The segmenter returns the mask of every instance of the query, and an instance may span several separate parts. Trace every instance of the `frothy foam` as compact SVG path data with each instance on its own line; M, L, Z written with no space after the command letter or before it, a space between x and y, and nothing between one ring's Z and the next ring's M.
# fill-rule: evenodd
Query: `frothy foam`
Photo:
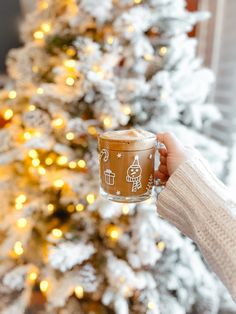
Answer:
M144 130L131 129L129 130L110 131L108 131L102 134L102 138L108 139L121 140L134 140L147 138L154 137L156 136L152 133Z

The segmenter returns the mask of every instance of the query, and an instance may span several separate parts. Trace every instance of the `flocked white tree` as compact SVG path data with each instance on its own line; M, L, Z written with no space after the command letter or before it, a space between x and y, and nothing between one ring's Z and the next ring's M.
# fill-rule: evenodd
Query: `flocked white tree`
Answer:
M106 201L98 195L98 172L96 144L96 134L108 129L126 128L137 126L155 132L172 129L185 143L195 145L201 149L219 174L225 157L223 148L203 135L213 119L219 116L212 105L204 104L210 86L213 81L212 72L201 67L201 61L195 57L196 40L189 38L186 34L196 22L208 17L206 13L190 13L185 10L185 1L177 0L40 0L34 12L28 16L22 28L23 47L10 52L7 61L10 80L0 94L1 110L4 126L0 131L1 199L0 253L1 259L0 274L1 314L23 314L38 290L44 295L42 313L80 314L97 313L137 314L236 313L232 302L213 274L209 272L194 244L157 215L155 200L139 204L119 204Z

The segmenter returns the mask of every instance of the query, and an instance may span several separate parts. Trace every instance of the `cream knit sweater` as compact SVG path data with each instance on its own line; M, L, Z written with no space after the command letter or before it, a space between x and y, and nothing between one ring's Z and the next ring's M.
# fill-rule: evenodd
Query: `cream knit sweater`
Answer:
M223 185L211 171L209 166L205 160L198 156L195 156L178 167L177 169L169 179L165 187L158 197L158 202L157 207L159 214L173 224L186 235L190 237L198 246L209 265L223 282L230 292L236 302L236 203L225 186Z

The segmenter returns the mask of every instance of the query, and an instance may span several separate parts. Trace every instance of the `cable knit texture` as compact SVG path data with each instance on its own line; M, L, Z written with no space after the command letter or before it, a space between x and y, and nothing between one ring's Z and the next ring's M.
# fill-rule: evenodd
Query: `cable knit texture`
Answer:
M159 214L173 224L186 235L190 237L198 246L209 265L223 282L230 292L236 302L236 202L230 194L227 188L217 178L212 172L207 162L198 156L194 157L180 165L167 182L166 186L160 194L158 198L158 202L157 206Z

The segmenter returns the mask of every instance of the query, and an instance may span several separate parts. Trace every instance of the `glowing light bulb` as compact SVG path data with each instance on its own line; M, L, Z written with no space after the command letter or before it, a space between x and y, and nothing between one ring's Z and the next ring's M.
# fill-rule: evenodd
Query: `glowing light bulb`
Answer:
M112 45L114 41L114 37L112 36L108 36L107 39L107 43L111 45L111 43Z
M81 159L81 161L80 159L77 163L80 168L85 168L86 164L86 162L85 161Z
M149 310L150 308L150 310L154 309L155 305L153 302L148 302L147 306Z
M48 23L43 23L41 26L42 31L45 33L49 33L51 29L51 25Z
M32 72L34 73L38 73L39 71L39 70L38 66L34 65L32 67Z
M58 188L62 188L64 185L65 184L63 180L61 179L57 179L56 181L55 179L53 186L54 184L54 187Z
M17 210L21 210L23 208L23 204L21 203L16 203L15 206L16 211Z
M39 7L39 9L43 10L47 9L49 5L47 1L40 1L38 5Z
M74 290L74 292L77 298L79 298L79 299L83 298L84 294L84 291L82 286L76 286Z
M43 39L44 38L44 34L43 31L39 30L38 30L34 32L33 35L34 39L39 40Z
M74 212L75 208L76 207L72 204L69 204L67 207L67 211L70 213Z
M112 126L112 119L110 117L106 117L103 119L103 123L106 128L111 128Z
M107 231L108 236L113 240L117 240L120 237L121 233L121 229L118 227L113 225L109 227Z
M50 203L50 204L47 205L47 209L49 213L53 213L55 209L55 206L54 205Z
M146 61L150 61L153 60L153 56L149 54L145 54L144 57L144 58Z
M9 120L13 117L14 113L12 109L6 109L3 114L3 116L5 120Z
M54 229L53 229L51 233L52 233L52 234L55 238L59 238L62 237L63 233L60 229L56 228Z
M163 46L163 48L162 46L159 50L159 54L160 56L164 56L167 52L167 48Z
M29 111L33 111L37 108L36 107L35 105L29 105L29 108L28 106Z
M129 25L127 28L127 31L131 33L134 31L134 26L133 25Z
M45 160L45 164L48 165L48 166L53 164L53 159L51 157L47 157Z
M38 158L34 158L36 159L33 159L31 163L32 163L33 167L38 167L40 164L40 160Z
M71 86L73 86L75 83L75 79L72 77L67 77L65 83L66 81L66 85Z
M30 151L29 149L28 156L31 158L37 158L38 156L38 154L36 150L35 149L31 149Z
M15 99L17 95L17 94L15 90L11 90L8 95L8 98L11 99Z
M40 95L44 93L44 92L43 88L39 87L38 87L36 91L36 93Z
M19 218L17 221L17 227L21 228L25 228L27 225L27 219L22 217L23 218Z
M131 114L131 110L130 106L126 105L124 105L123 107L122 105L122 110L125 115L130 115Z
M76 211L80 212L84 210L84 205L80 203L76 205Z
M141 0L134 0L135 5L136 4L139 4L143 1Z
M159 243L158 241L157 248L161 251L163 251L165 248L166 247L165 242L161 241Z
M38 169L38 173L41 175L45 175L46 173L46 169L44 167L40 166Z
M71 169L75 169L77 167L77 163L74 161L70 161L69 164L69 168Z
M58 128L63 126L64 125L64 121L63 118L59 117L55 119L52 121L52 126L54 127L58 127Z
M25 203L27 199L27 198L25 194L21 194L17 196L15 200L16 203Z
M57 159L57 164L59 165L63 165L67 164L68 160L69 159L65 156L59 156Z
M28 276L29 280L33 282L37 279L38 275L38 273L34 271L33 271L29 273Z
M40 287L41 292L46 292L48 290L49 286L49 282L46 280L42 280L40 283L39 287Z
M122 207L122 211L124 215L127 215L129 212L129 207L127 205L123 205Z
M23 254L24 250L22 246L22 243L19 241L17 241L14 245L14 250L15 254L19 256Z
M71 59L69 60L65 60L64 63L65 67L70 68L74 68L76 64L75 60Z
M95 195L91 193L89 193L86 198L87 202L90 204L92 204L95 200Z
M66 54L71 57L74 57L76 55L76 51L75 48L71 47L70 47L66 50Z
M97 129L93 126L89 126L88 129L88 133L91 135L97 135Z
M24 132L23 136L25 140L30 140L32 138L32 134L30 132L26 131L27 132Z
M74 133L70 132L69 131L66 135L66 139L69 140L73 140L75 137Z

